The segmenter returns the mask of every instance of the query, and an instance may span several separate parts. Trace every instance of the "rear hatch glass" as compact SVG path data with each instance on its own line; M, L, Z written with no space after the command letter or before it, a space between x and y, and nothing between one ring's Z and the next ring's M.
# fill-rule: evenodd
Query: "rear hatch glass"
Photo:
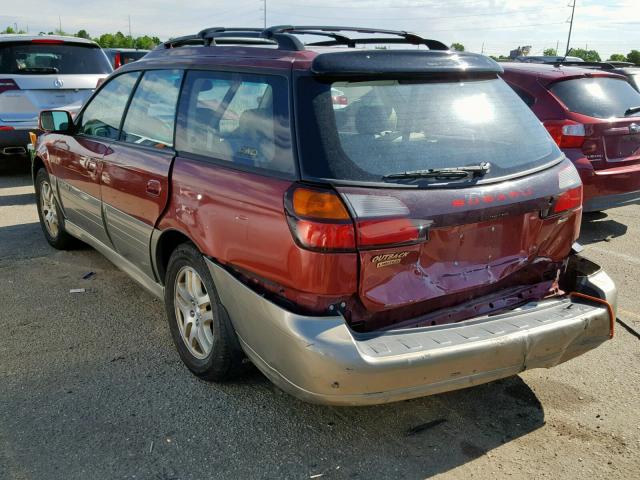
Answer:
M414 81L390 80L324 83L313 78L303 77L300 81L299 115L301 144L301 169L304 177L360 181L389 181L385 176L412 170L449 168L490 163L490 170L478 183L487 182L542 167L558 160L560 153L538 119L503 81L496 78L461 81Z
M95 45L87 45L64 43L49 43L17 42L15 43L0 43L0 74L21 75L35 75L39 74L48 75L91 74L103 74L110 73L112 69L106 57L100 48Z
M586 78L580 78L560 81L551 85L550 89L567 107L570 111L592 117L604 119L625 117L627 110L632 107L640 106L640 95L625 79L606 77Z

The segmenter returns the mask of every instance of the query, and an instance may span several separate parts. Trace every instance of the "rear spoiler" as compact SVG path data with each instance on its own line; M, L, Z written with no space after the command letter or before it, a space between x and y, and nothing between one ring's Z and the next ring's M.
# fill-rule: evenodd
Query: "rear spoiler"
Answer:
M373 77L393 78L446 76L465 77L496 75L503 72L502 67L492 59L478 54L444 51L406 50L390 49L386 50L352 50L341 52L322 53L314 58L311 68L312 73L317 76L334 78Z

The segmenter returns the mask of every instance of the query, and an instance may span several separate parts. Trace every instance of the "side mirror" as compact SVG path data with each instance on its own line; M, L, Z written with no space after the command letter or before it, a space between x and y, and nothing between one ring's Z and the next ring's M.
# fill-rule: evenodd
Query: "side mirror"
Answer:
M68 111L60 110L45 110L40 112L39 117L39 128L46 132L55 132L66 133L70 131L73 124L73 119Z

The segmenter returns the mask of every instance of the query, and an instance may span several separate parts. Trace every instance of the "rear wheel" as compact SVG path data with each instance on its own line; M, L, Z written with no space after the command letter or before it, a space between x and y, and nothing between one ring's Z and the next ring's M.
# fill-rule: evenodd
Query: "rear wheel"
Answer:
M43 167L36 173L36 196L39 218L41 227L48 243L55 248L63 250L68 248L73 244L74 238L69 235L65 230L64 225L64 219L54 193L47 171Z
M192 243L186 243L177 247L170 257L165 284L165 303L170 329L174 342L182 360L193 373L205 379L217 381L228 379L236 374L241 363L243 356L234 330L224 308L220 303L214 284L202 255Z

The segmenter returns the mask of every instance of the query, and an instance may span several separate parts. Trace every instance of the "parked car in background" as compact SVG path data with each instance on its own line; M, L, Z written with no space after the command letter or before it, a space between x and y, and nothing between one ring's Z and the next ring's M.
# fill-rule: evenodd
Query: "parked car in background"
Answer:
M56 36L35 36L10 34L0 36L0 160L12 156L27 156L26 146L30 142L28 132L37 128L38 114L41 110L61 108L75 114L94 90L100 81L105 79L112 69L106 57L98 45L92 41L74 37Z
M528 63L555 63L564 61L579 62L583 62L584 60L578 57L566 56L519 56L514 59L515 62Z
M640 201L640 93L631 86L626 77L604 70L561 65L523 64L504 64L503 77L539 118L564 152L577 168L584 185L584 212L599 211Z
M111 63L113 68L117 69L124 65L138 60L144 57L150 50L139 49L117 48L108 48L104 50Z
M603 70L623 75L627 78L629 82L636 90L640 91L640 66L636 66L630 62L615 61L597 62L586 62L582 59L577 57L567 57L533 56L531 57L518 57L515 61L527 63L534 63L553 64L559 66L574 66L584 68L589 68Z
M554 366L598 346L613 335L617 289L603 270L575 253L582 211L582 184L576 171L533 114L499 76L503 69L487 56L449 50L445 44L405 32L357 28L292 26L263 29L213 28L165 43L140 61L123 66L101 86L74 121L65 111L43 111L33 173L42 228L47 241L56 248L68 248L73 236L91 245L165 302L172 338L183 361L195 375L212 380L228 379L245 355L275 384L306 401L343 405L377 404L462 388L517 374L525 369ZM346 46L380 44L385 34L393 44L423 45L428 49L366 49ZM300 36L319 35L320 41L302 44Z

